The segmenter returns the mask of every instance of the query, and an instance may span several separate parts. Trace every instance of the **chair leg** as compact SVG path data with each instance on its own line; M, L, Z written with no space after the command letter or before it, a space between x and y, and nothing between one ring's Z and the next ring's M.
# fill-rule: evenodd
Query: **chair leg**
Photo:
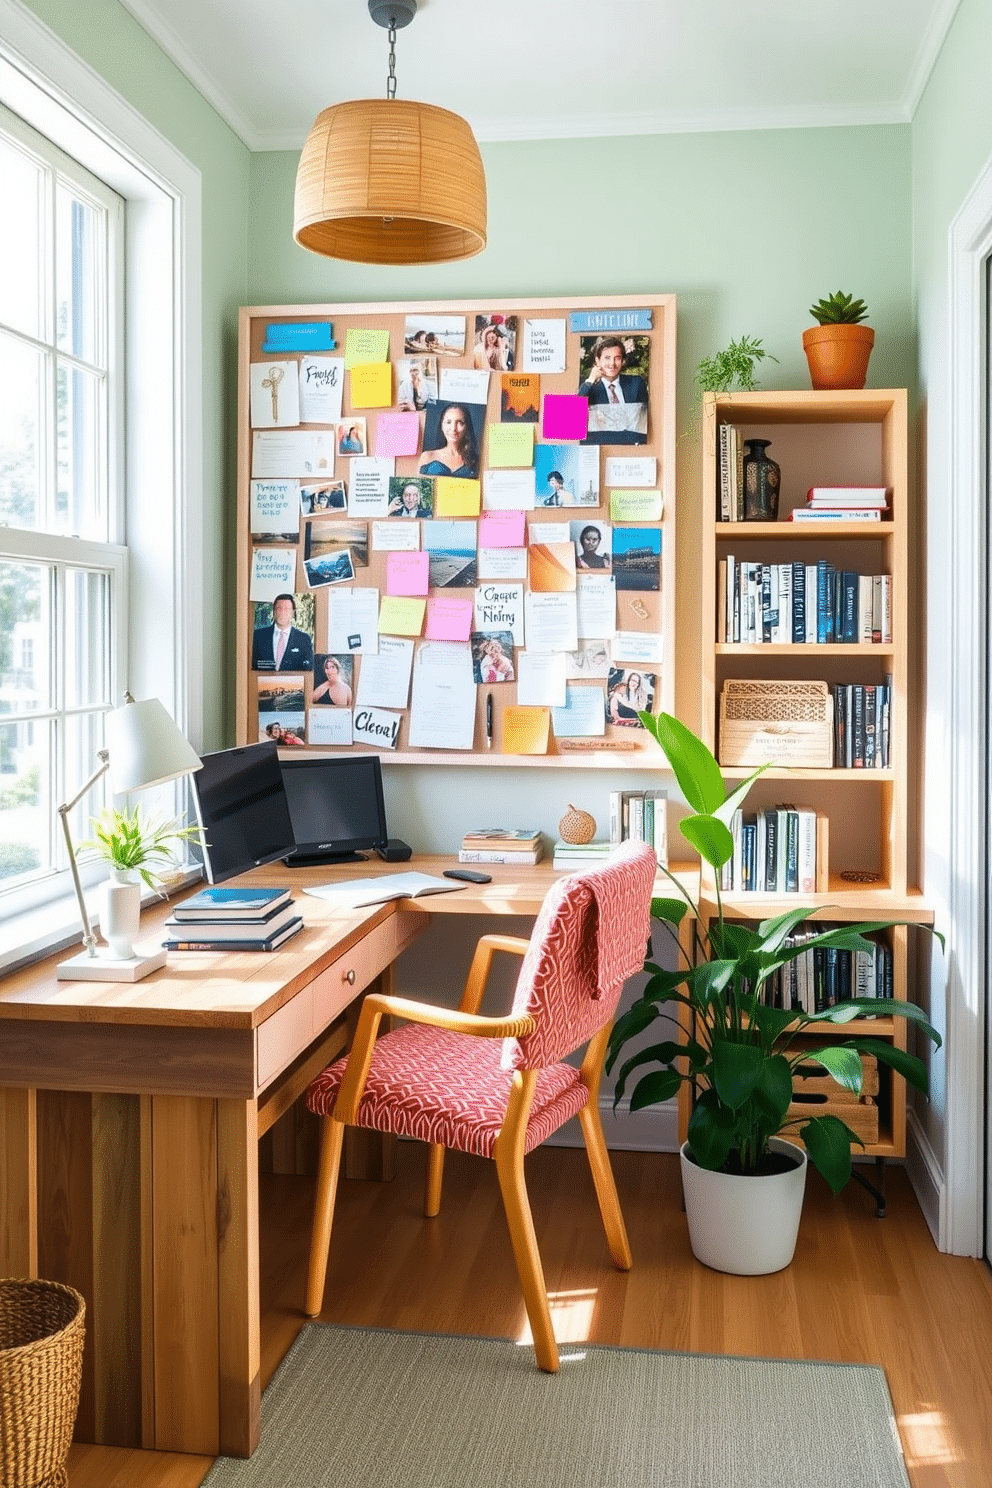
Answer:
M598 1110L598 1103L589 1100L579 1113L580 1123L610 1253L615 1266L621 1270L630 1270L632 1263L632 1256L618 1197Z
M533 1096L534 1071L527 1071L524 1085L519 1070L514 1077L506 1120L494 1149L494 1157L519 1278L534 1341L536 1360L540 1369L554 1374L559 1369L559 1354L553 1330L545 1280L525 1184L523 1143L530 1104Z
M440 1209L445 1149L442 1144L428 1144L428 1150L425 1195L425 1217L436 1217Z
M328 1115L322 1119L321 1144L317 1190L315 1204L304 1312L309 1318L318 1315L321 1309L326 1278L331 1233L345 1126Z

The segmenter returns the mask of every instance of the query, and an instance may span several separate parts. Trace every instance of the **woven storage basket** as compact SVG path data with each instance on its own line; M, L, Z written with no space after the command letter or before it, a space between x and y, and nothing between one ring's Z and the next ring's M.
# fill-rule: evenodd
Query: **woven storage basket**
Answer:
M781 681L728 679L723 685L720 702L719 763L724 766L774 764L811 768L833 767L833 700L827 683L820 681Z
M70 1287L49 1281L4 1279L0 1281L0 1481L4 1488L65 1488L69 1480L65 1468L78 1406L84 1338L85 1299Z

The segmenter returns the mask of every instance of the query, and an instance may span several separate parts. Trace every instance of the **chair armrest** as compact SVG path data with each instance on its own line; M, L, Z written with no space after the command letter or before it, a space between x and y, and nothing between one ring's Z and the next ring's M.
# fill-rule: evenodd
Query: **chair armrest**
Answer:
M460 1011L475 1014L481 1002L494 954L499 951L523 956L530 944L528 939L492 933L484 935L478 941L459 1005Z
M534 1019L526 1015L508 1018L492 1018L421 1003L379 993L370 993L364 999L347 1065L333 1112L334 1119L349 1125L353 1123L365 1088L379 1026L383 1016L392 1015L409 1021L479 1037L495 1038L518 1037L533 1032Z

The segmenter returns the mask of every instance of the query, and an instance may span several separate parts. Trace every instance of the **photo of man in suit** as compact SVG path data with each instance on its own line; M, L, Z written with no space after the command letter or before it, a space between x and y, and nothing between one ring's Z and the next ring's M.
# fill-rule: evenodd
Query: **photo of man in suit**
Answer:
M272 604L273 624L256 628L253 633L251 668L256 671L270 671L301 672L313 670L313 646L310 634L292 624L296 617L296 604L293 595L284 593L277 596Z
M624 371L631 354L623 339L617 336L603 336L596 339L589 350L583 345L583 362L591 355L591 363L585 380L580 383L578 394L587 398L590 406L587 443L606 444L643 444L647 442L647 418L648 386L644 376L637 373ZM598 409L608 410L599 414Z

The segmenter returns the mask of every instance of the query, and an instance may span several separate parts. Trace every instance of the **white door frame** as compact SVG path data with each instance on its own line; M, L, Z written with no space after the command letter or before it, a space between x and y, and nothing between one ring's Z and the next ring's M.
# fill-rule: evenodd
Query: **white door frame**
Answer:
M992 160L988 162L950 227L950 576L951 665L950 722L949 922L953 933L947 985L947 1082L945 1168L946 1196L939 1239L941 1250L977 1256L984 1252L986 1000L986 918L988 887L985 869L985 830L989 796L987 766L988 737L986 720L988 595L986 591L987 518L985 343L988 313L985 263L992 252Z

